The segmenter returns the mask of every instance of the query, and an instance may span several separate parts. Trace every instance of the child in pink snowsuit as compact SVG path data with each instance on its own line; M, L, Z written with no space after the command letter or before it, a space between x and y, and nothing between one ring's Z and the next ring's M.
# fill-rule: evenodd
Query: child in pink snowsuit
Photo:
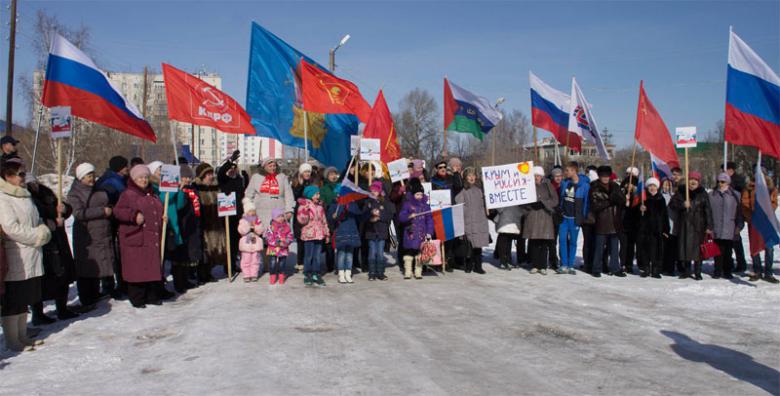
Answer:
M286 274L285 273L285 264L288 253L289 245L294 242L294 235L289 224L285 216L285 210L276 208L272 210L272 220L270 225L265 232L264 237L267 243L267 254L269 262L269 280L271 285L276 284L277 278L280 285L285 283Z
M240 264L244 282L254 282L258 280L260 266L262 262L263 242L261 235L263 231L261 220L256 216L256 209L253 201L249 199L244 199L242 203L243 204L244 214L240 220L238 226L238 231L241 236L239 243L239 250L241 253Z

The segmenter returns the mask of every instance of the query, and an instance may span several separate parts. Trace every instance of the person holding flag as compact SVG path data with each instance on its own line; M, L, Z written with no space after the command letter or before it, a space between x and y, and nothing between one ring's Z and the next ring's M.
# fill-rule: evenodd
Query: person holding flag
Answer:
M642 186L642 176L638 169L632 166L626 169L626 175L621 184L621 189L622 193L625 198L624 207L622 211L622 227L619 233L620 247L620 259L623 271L629 274L633 274L633 263L634 259L637 254L637 248L639 223L641 215L640 210Z
M773 255L774 246L767 244L761 234L753 223L753 218L762 216L761 209L757 204L759 198L765 201L771 209L773 218L774 213L778 206L778 191L771 178L764 174L761 169L757 169L755 176L757 182L750 182L741 195L741 208L744 218L748 225L750 244L750 252L753 265L753 271L749 276L749 280L753 282L757 281L761 279L774 284L780 283L778 279L774 277L772 269L774 254ZM763 266L760 254L762 249L764 252L764 263ZM759 186L758 178L762 178L764 183ZM763 215L771 224L771 218L765 215ZM772 234L771 229L769 229L769 234ZM763 193L764 197L758 197Z

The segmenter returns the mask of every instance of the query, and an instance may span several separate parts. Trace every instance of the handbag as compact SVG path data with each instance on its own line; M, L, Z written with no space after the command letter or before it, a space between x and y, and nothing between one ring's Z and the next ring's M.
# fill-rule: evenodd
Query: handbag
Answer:
M721 252L717 244L709 237L705 242L700 245L699 250L700 248L700 253L702 260L709 259L720 255Z
M420 261L424 264L432 264L433 259L438 253L438 246L431 240L426 240L421 244L420 249Z

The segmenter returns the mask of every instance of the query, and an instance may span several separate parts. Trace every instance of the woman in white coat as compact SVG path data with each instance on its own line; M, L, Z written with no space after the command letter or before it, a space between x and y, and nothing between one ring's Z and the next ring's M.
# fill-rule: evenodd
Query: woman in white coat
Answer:
M0 226L3 232L2 242L5 248L8 267L8 271L5 281L5 292L1 301L0 315L6 346L10 350L19 352L43 343L42 341L32 340L27 336L26 330L28 306L41 301L41 279L43 275L42 256L42 247L50 240L51 234L48 227L43 224L29 192L24 186L25 173L21 161L17 159L12 159L3 163L0 172Z

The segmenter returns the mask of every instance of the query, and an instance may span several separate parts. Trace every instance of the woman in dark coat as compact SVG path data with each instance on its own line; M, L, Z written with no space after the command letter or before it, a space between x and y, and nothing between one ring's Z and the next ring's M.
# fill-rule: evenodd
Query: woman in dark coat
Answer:
M136 165L131 171L127 189L122 193L114 211L114 215L120 224L119 236L123 277L128 285L128 296L133 306L137 308L145 308L146 304L161 305L160 284L162 278L161 255L160 247L163 221L163 205L153 191L149 183L150 170L144 165Z
M682 279L691 277L697 280L701 280L702 259L700 253L700 246L704 241L706 235L712 235L713 217L708 194L700 184L701 174L694 171L689 173L689 205L686 201L686 195L685 186L680 186L670 202L669 207L677 213L673 233L678 236L678 259L683 263L684 271L678 278ZM694 271L692 275L690 264L694 260Z
M478 179L476 169L469 167L464 170L463 174L464 182L460 190L455 196L455 203L464 205L463 211L464 215L464 228L465 234L462 239L462 243L466 245L464 249L460 249L466 251L465 272L469 273L473 270L475 273L484 274L485 272L482 267L482 249L490 244L489 226L483 191L476 185Z
M44 314L43 309L43 301L50 300L55 300L58 319L63 320L75 318L79 315L71 311L67 308L69 286L75 279L74 262L64 225L65 220L72 214L72 207L64 202L59 208L59 217L58 213L58 202L56 194L49 188L40 184L34 178L27 181L27 186L44 224L48 227L53 237L43 248L43 259L44 275L42 279L42 301L32 305L32 321L34 325L52 324L56 320Z
M115 250L111 219L112 211L108 194L103 190L95 188L96 177L94 165L85 163L78 166L76 170L77 181L75 180L68 194L67 200L73 209L74 222L73 227L73 253L75 261L75 274L77 278L77 287L80 303L85 307L94 305L100 297L100 285L102 279L105 289L112 283L114 272L113 264L115 260L114 254Z
M220 191L214 175L214 170L208 163L202 163L196 169L193 185L197 190L200 199L201 211L200 224L203 236L205 259L209 268L222 264L227 274L226 259L226 254L225 229L224 220L218 216L218 195ZM234 262L233 269L237 270Z
M651 276L655 278L661 278L662 265L664 254L664 244L669 237L670 229L668 212L665 199L659 189L659 181L655 178L649 178L645 184L647 192L645 200L639 207L640 212L637 244L643 248L639 250L637 259L641 277Z

